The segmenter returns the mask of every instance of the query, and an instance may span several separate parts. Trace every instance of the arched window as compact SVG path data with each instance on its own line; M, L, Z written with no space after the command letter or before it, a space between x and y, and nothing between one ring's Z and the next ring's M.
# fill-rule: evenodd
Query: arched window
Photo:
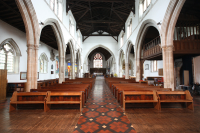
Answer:
M131 35L132 29L132 18L130 18L127 29L127 38Z
M151 2L151 0L143 0L142 4L143 6L143 11L144 13L149 6Z
M94 63L94 68L102 68L103 66L103 60L102 56L98 53L94 56L93 65Z
M9 43L5 44L1 47L0 52L0 69L7 69L8 72L14 72L14 52L9 44L7 44Z
M122 33L120 41L120 47L122 47L124 42L123 41L124 33Z
M72 36L74 36L74 22L72 17L70 15L69 24L69 30Z
M48 63L48 58L45 53L42 53L39 58L40 72L41 73L47 73Z
M80 32L78 32L78 43L79 47L81 43L81 39Z
M54 11L57 16L58 12L58 0L51 0L50 2L50 6L53 11Z
M59 18L61 21L62 19L62 15L63 9L62 4L62 0L50 0L50 6L51 8L54 12Z
M19 71L19 61L21 54L21 53L17 45L13 39L9 38L10 39L7 39L1 43L0 48L0 69L7 69L7 72L10 73L18 73Z

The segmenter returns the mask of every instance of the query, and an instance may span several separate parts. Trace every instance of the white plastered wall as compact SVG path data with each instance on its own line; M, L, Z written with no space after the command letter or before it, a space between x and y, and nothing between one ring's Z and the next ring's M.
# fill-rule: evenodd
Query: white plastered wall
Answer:
M25 82L28 80L20 80L20 72L27 72L27 47L26 34L23 32L10 25L5 22L1 20L0 21L0 43L1 43L5 40L9 38L11 38L15 41L19 48L21 52L20 60L19 65L19 73L12 73L7 75L8 82Z
M115 40L111 37L107 36L102 36L104 37L98 36L100 37L90 37L85 40L82 45L83 46L82 49L83 50L82 53L82 60L81 58L83 65L83 73L87 72L87 60L85 60L89 57L88 56L92 50L96 49L94 48L102 47L106 49L106 48L110 50L112 52L116 62L117 63L116 59L117 59L118 48L117 47L117 41ZM118 70L118 68L115 69Z
M171 0L150 0L152 1L151 4L142 16L139 16L139 4L140 0L136 0L135 3L136 5L135 10L135 14L131 13L133 12L130 13L128 18L125 24L126 29L124 34L123 41L124 43L122 47L120 47L120 40L122 32L122 30L118 37L119 39L118 44L119 52L122 48L127 54L127 49L128 43L131 41L133 43L135 51L137 46L134 44L137 44L136 40L138 35L139 35L139 31L144 21L148 20L152 20L156 22L156 23L161 22L162 24L163 19L170 1ZM128 23L130 19L131 17L132 19L132 32L130 36L128 38L127 35L127 29ZM152 76L158 76L158 73L153 73L149 71L145 71L145 75ZM158 62L158 68L162 68L163 67L162 62ZM134 74L136 74L136 66L134 69ZM159 29L160 31L161 27L159 24ZM118 55L120 54L118 51ZM136 62L133 63L136 64ZM135 52L137 52L136 50ZM118 58L117 60L119 60ZM149 61L148 63L150 63ZM119 59L119 56L118 57ZM150 64L149 65L150 67Z

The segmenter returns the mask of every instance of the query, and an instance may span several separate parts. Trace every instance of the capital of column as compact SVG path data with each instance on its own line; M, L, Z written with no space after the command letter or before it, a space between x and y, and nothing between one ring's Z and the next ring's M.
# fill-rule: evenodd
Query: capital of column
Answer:
M35 50L39 50L39 46L36 45L34 46Z
M171 45L165 46L167 45L163 46L160 47L163 49L173 48L175 46Z
M30 44L28 44L27 47L29 49L35 49L35 46Z

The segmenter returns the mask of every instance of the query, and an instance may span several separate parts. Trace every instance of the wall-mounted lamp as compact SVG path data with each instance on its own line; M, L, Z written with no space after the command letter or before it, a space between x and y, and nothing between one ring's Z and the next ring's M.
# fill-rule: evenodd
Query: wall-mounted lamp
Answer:
M157 25L161 25L161 22L158 22Z
M38 23L41 25L44 25L44 23L42 22Z
M157 25L161 25L162 24L162 20L159 20L161 21L157 23Z

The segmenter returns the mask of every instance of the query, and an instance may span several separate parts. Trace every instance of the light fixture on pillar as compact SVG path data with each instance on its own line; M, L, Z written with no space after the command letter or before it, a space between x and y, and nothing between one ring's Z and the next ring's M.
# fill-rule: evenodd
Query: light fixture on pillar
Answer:
M161 25L162 23L162 21L161 21L157 23L157 25Z
M40 21L39 25L40 23L40 25L44 25L44 23Z

